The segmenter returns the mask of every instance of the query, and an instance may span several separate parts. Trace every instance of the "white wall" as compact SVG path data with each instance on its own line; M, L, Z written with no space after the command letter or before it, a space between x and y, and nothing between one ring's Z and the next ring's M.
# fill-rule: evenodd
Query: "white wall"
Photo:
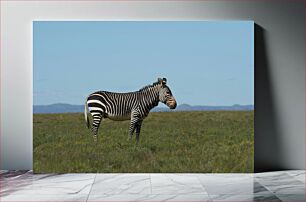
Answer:
M304 5L302 0L288 1L239 1L233 0L219 1L165 1L83 1L54 2L48 1L37 2L31 1L1 1L1 148L1 169L32 169L32 92L32 21L36 19L83 19L117 19L132 20L136 19L157 20L187 20L228 20L254 20L258 25L256 36L256 43L257 49L256 53L255 88L256 121L255 130L255 162L257 170L280 169L305 169L305 163L305 62L304 58L305 54Z

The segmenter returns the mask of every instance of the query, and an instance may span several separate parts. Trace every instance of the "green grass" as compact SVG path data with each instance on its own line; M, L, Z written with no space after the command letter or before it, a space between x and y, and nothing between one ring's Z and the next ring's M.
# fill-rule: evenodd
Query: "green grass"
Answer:
M181 172L185 173L194 172L216 173L221 172L253 172L254 140L254 111L213 111L211 112L169 112L151 113L143 122L139 145L136 145L135 134L132 141L128 141L128 135L129 121L119 122L108 120L103 120L99 130L98 142L94 142L89 130L86 126L83 114L34 114L34 172L38 173L47 172L63 173L68 172Z

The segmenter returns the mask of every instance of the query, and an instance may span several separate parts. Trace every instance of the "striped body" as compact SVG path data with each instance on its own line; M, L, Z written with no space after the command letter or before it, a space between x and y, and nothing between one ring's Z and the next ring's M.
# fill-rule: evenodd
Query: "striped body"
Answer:
M131 138L135 129L136 129L136 137L138 142L141 125L143 120L149 113L151 109L158 105L158 102L161 101L161 92L163 88L167 89L171 92L169 88L160 82L157 82L152 85L147 86L135 92L125 93L116 93L112 92L102 91L95 92L89 95L86 101L85 106L85 118L89 126L87 115L87 106L89 111L93 118L92 128L91 129L96 141L99 126L103 118L108 118L115 121L131 120L130 129L130 138ZM175 100L171 93L172 98L175 102Z
M158 105L158 95L156 95L152 98L146 98L144 94L140 92L122 93L115 93L103 91L99 91L91 94L87 100L87 105L89 110L93 117L101 114L103 118L108 118L112 120L127 120L131 119L131 115L132 111L139 112L139 117L144 117L148 114L150 109L157 105ZM145 102L140 102L144 99L150 99L151 101L149 105L145 105Z

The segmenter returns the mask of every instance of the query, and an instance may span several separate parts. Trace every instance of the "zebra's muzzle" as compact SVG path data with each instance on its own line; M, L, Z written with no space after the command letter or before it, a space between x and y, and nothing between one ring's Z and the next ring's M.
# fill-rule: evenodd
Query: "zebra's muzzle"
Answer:
M175 99L168 99L170 100L166 102L168 103L166 103L169 108L171 109L175 109L177 105L177 104Z

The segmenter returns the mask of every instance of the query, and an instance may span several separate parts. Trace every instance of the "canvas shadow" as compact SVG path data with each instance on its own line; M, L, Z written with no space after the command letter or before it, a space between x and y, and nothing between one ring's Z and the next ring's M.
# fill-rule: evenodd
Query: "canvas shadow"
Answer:
M280 132L276 106L276 99L274 95L272 77L272 73L267 52L266 39L267 41L267 32L264 28L257 24L255 24L255 61L255 114L254 121L255 119L254 131L254 172L263 172L279 170L284 170L281 165L282 157L282 152L280 142Z

